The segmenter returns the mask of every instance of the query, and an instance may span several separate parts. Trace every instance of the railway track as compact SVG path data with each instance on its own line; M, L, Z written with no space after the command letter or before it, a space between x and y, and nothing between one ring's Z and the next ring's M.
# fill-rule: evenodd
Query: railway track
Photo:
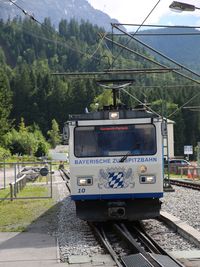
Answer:
M179 180L181 179L170 179L170 183L171 185L175 185L184 187L193 189L198 190L200 190L200 182L191 181L183 179Z
M69 171L68 171L63 168L59 168L59 171L62 178L64 180L69 191L70 193L71 191L69 183L70 180Z
M182 267L184 266L173 258L158 245L144 230L142 226L138 223L134 224L126 223L89 223L92 228L94 233L100 241L105 249L108 251L116 263L117 266L122 267Z

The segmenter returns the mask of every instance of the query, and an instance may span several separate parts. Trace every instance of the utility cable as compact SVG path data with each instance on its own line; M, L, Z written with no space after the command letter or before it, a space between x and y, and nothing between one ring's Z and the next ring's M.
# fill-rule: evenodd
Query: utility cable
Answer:
M65 46L72 50L77 52L85 56L90 59L93 58L100 60L100 58L94 57L94 56L99 49L104 39L103 35L98 45L98 46L92 54L89 54L84 52L79 49L76 49L67 44L65 44ZM38 20L31 14L29 13L24 9L17 4L12 0L7 0L19 9L32 20L34 21L49 31L51 30L51 29L42 23ZM34 36L36 37L45 40L46 40L57 43L61 44L61 42L56 41L49 39L41 37L41 38L37 35ZM27 33L31 35L30 32L27 32ZM105 36L106 36L106 32L104 35Z
M176 87L182 87L184 90L184 87L196 87L200 86L200 84L198 85L199 84L195 85L186 85L182 84L178 85L174 84L176 85L171 84L173 85L165 85L159 86L161 85L144 86L146 85L137 86L133 85L135 89L136 88L142 88L140 87L145 88L162 88L160 87L165 88L172 88L172 89Z
M36 22L42 26L45 26L40 22L31 14L30 14L25 10L17 4L15 4L17 3L11 0L7 0L19 9L26 15L30 17L29 18Z
M141 57L146 60L148 60L148 61L157 65L164 68L168 68L167 66L158 62L143 55L138 52L134 51L133 49L126 47L119 43L115 41L114 40L113 43L122 48L136 55ZM194 79L182 73L177 71L178 70L172 70L172 72L178 74L178 75L183 77L189 80L198 84L199 85L200 85L200 81ZM113 41L110 39L111 38L105 37L105 39L111 42Z
M135 97L126 90L122 88L122 92L123 91L135 100L144 106L153 113L159 116L160 118L161 116L160 114L156 112L144 103L137 98ZM171 113L167 118L170 118L171 117L185 106L192 101L192 100L200 95L200 92L196 94L192 97L186 102L181 106Z
M156 8L160 2L162 0L158 0L158 1L151 10L140 25L139 26L133 35L133 36L136 35L139 30L144 24L145 22L153 12ZM120 55L122 53L123 49L122 48L116 57L115 57L112 63L112 67L114 64L114 63L116 60ZM128 45L131 40L130 38L126 44L126 46ZM111 22L112 27L114 26L113 22L112 24Z
M90 56L91 59L95 54L96 54L100 47L105 38L106 34L107 33L104 33L100 41L99 42L99 43L96 49Z
M114 45L115 44L130 52L131 52L157 65L162 67L166 67L166 66L152 59L147 58L149 57L144 56L141 54L129 48L124 46L119 43L114 41ZM198 84L199 87L200 85L200 81L198 81L194 79L175 70L173 70L171 71L189 80ZM200 93L198 93L183 105L168 116L169 117L170 117L176 113L176 112L180 110L180 108L181 108L186 105L190 102L196 97L200 94ZM126 91L127 94L136 100L140 102L140 103L146 105L143 103L128 92ZM111 41L113 41L110 38L106 37L105 38L106 40ZM159 114L153 111L153 110L151 111L158 115L160 115ZM121 90L125 91L124 89Z
M159 0L147 16L142 23L137 29L134 34L131 34L131 35L125 32L115 25L115 27L113 23L112 26L113 26L130 37L138 42L140 42L145 46L167 59L175 64L176 64L186 70L200 77L200 75L185 67L177 62L176 62L150 47L136 38L134 38L134 35L136 35L139 30L157 6L159 4L160 0ZM36 22L43 27L44 27L49 30L50 30L50 28L46 26L39 21L31 14L30 14L25 10L13 1L11 0L7 0L19 9L32 20ZM90 55L85 53L80 50L71 48L71 46L67 45L67 47L89 57L90 58L94 57L95 53L97 52L100 47L101 44L106 37L106 34L104 34L101 39L98 46L94 52ZM141 101L132 95L127 91L123 88L122 90L137 101L143 105L155 114L159 116L161 116L159 114L148 107ZM199 93L195 95L189 100L180 107L173 112L167 117L170 117L189 103L200 94L200 91ZM119 56L124 48L122 48L119 54L115 57L113 62L111 63L113 64ZM50 41L55 42L55 41L46 38L40 37L41 39ZM178 71L171 70L174 72L183 75L183 74L176 72ZM197 80L191 79L199 84L200 84L200 82L195 81ZM127 43L126 46L132 40L130 39ZM184 75L183 77L192 79ZM56 43L58 43L57 40Z
M153 113L160 117L162 116L160 114L156 112L152 109L149 107L144 103L137 98L131 94L126 90L124 88L120 89L127 94L135 100L144 106Z
M178 108L167 117L169 118L170 117L180 110L186 105L189 103L195 98L200 95L200 92L198 93L192 97L186 102L184 104Z
M121 29L117 26L114 27L123 33L128 36L132 39L143 45L145 47L149 49L160 56L161 56L165 59L171 62L172 63L173 63L185 70L191 73L192 74L193 74L200 78L200 75L197 73L188 68L174 60L167 56L155 49L138 39L133 36L135 35L132 35Z
M144 24L141 26L145 27L149 27L164 28L187 28L189 29L200 28L200 26L197 26L193 25L195 26L181 25L164 25L148 24ZM140 26L140 24L136 24L120 23L114 23L115 25L122 26Z
M97 60L100 60L100 58L94 56L94 52L92 55L77 49L72 47L65 42L59 41L60 40L55 40L44 37L41 36L26 30L24 27L22 27L23 31L24 32L29 35L33 37L35 37L42 40L53 43L57 45L62 45L60 46L66 47L73 51L78 52L78 53L83 55L90 59L91 58L93 58ZM61 35L60 37L62 37Z
M142 44L146 47L153 51L154 52L162 56L166 59L167 59L173 63L179 66L183 69L184 69L189 72L195 75L200 78L200 75L198 73L194 72L191 70L187 68L181 64L180 64L177 62L164 55L158 51L147 45L143 42L134 37L131 37L135 40ZM194 96L184 104L180 107L178 108L172 113L168 116L168 118L175 114L177 112L182 108L189 103L195 98L199 95L200 95L200 92ZM175 70L173 70L171 71L182 76L190 80L199 84L200 84L200 81L198 81L189 77L189 76L184 75L181 73ZM129 34L125 32L117 27L119 31L121 31L125 33L126 35L130 35Z
M153 36L199 36L200 34L200 32L188 33L185 32L181 33L151 33L141 32L143 33L131 34L131 36L148 36L146 37ZM117 33L113 35L117 36L124 37L124 36L123 32L122 34L118 33L117 35ZM108 34L108 36L110 35L112 34Z

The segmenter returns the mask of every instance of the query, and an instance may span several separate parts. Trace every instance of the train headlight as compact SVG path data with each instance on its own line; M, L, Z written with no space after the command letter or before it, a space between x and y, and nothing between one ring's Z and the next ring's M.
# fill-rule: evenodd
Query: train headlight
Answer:
M152 175L141 175L139 178L141 184L154 184L156 181L156 176Z
M109 119L119 119L119 112L109 112Z
M93 177L78 177L77 180L78 185L81 186L89 186L93 184Z

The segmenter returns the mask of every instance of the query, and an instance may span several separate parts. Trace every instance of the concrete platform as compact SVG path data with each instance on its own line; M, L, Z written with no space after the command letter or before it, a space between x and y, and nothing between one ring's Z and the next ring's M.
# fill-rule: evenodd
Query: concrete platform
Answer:
M173 228L182 236L189 240L193 243L200 248L200 232L195 229L189 225L185 222L182 221L178 218L172 215L167 212L161 211L160 214L161 218L169 225Z
M69 263L60 263L59 255L57 245L55 238L45 234L34 233L24 232L25 233L7 232L6 233L0 232L0 267L64 267L99 267L97 266L106 267L112 267L116 266L110 255L83 256L69 256Z
M193 250L189 251L174 251L169 253L173 255L173 257L174 257L178 259L183 258L185 258L189 260L199 260L200 262L200 250Z
M0 233L0 267L13 267L11 266L19 267L28 266L32 267L33 266L37 267L42 266L56 266L58 263L57 251L57 247L55 238L45 234L30 233L26 232L22 233L15 233L9 232L7 233Z

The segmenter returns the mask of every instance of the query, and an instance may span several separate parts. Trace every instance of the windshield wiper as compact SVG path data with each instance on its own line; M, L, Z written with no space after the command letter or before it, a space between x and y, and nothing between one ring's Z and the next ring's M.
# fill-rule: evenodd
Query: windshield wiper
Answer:
M127 158L127 157L135 155L133 152L130 151L124 155L119 161L120 162L124 162Z

